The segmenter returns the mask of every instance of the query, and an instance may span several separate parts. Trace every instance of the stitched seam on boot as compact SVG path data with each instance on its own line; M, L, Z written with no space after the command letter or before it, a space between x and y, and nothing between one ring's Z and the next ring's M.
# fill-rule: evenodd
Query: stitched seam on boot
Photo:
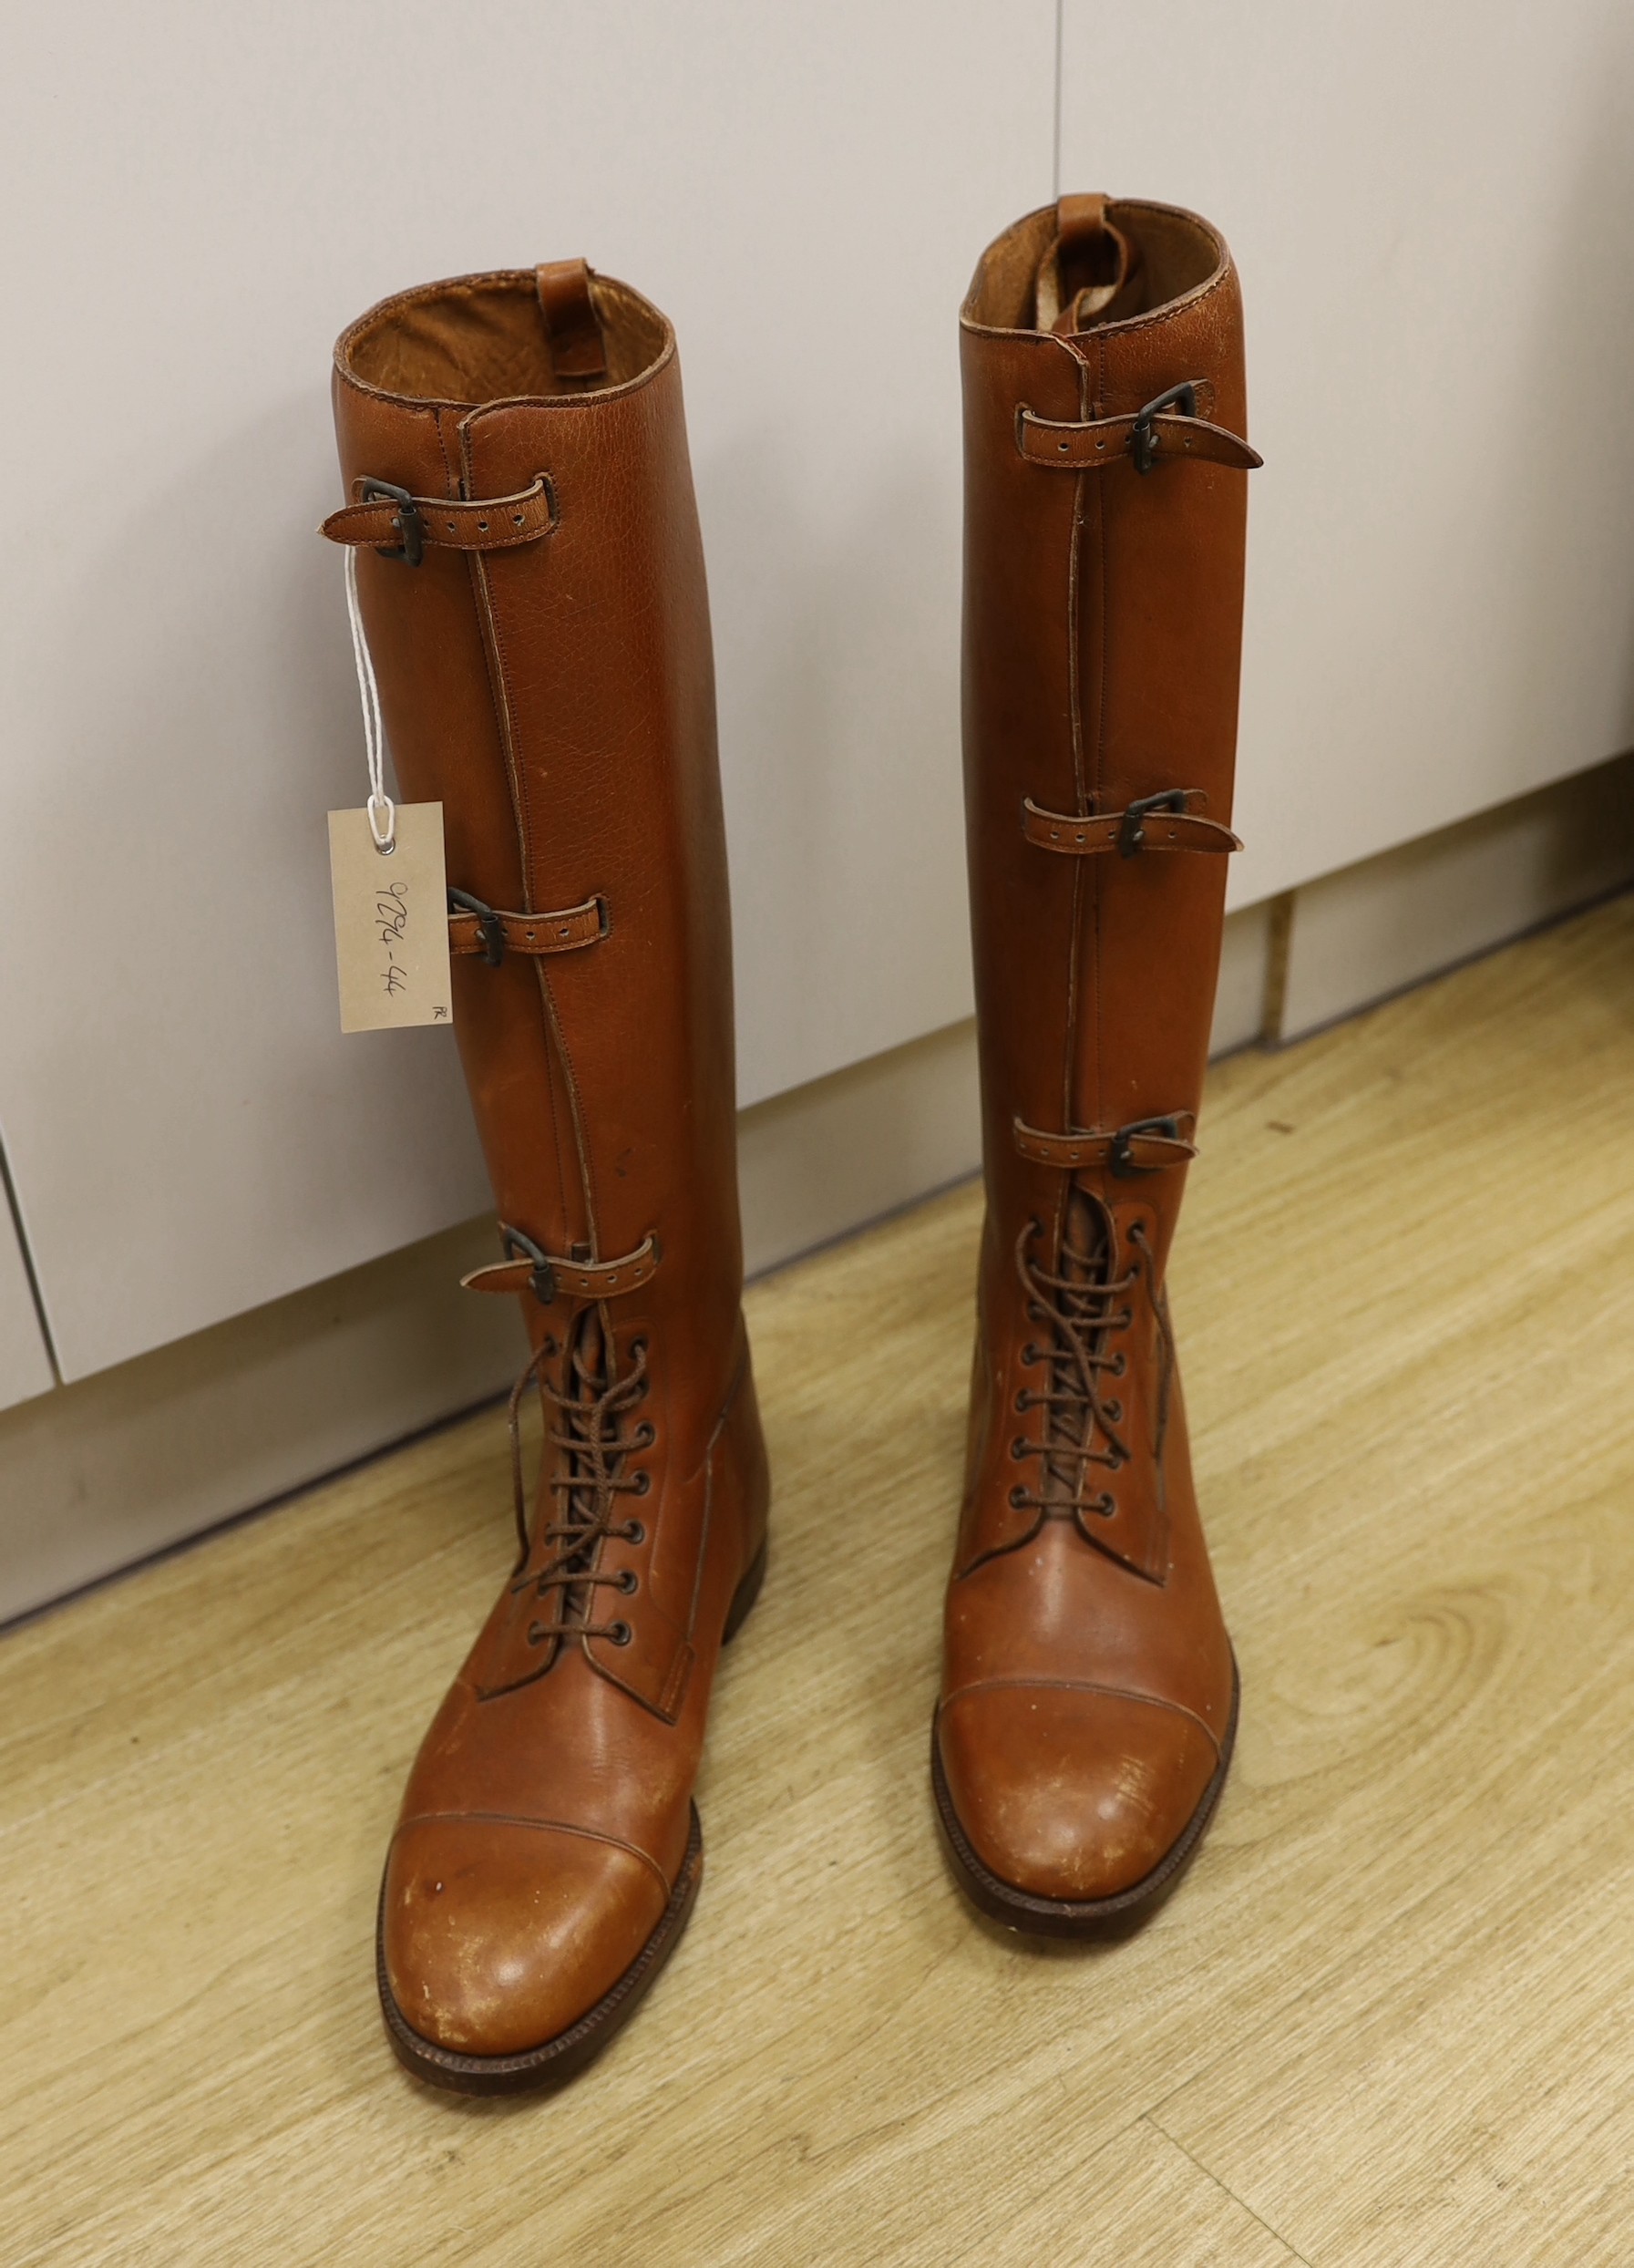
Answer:
M1218 1755L1221 1746L1220 1739L1197 1712L1183 1704L1164 1697L1087 1679L1019 1676L989 1678L961 1686L944 1698L940 1706L944 1712L959 1700L990 1691L1049 1691L1081 1692L1151 1706L1175 1714L1196 1725L1207 1737Z

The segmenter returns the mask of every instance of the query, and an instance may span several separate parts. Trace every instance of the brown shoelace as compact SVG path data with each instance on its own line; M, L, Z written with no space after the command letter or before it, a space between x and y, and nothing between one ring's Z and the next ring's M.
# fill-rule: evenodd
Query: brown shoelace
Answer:
M560 1350L550 1338L536 1351L513 1388L509 1409L514 1502L519 1552L512 1595L532 1588L541 1601L554 1594L554 1619L535 1619L528 1632L529 1642L539 1646L569 1635L602 1637L617 1644L628 1644L632 1634L627 1622L600 1623L593 1619L596 1592L606 1585L627 1596L639 1587L634 1571L603 1573L594 1564L603 1541L614 1538L639 1543L645 1534L640 1522L622 1514L622 1498L646 1494L650 1476L622 1469L630 1450L651 1446L655 1429L645 1421L626 1437L625 1421L648 1390L646 1342L635 1340L625 1375L603 1375L611 1357L609 1340L592 1309L583 1316L568 1349L562 1388L547 1380L541 1366ZM559 1454L547 1487L558 1503L533 1535L529 1533L519 1425L519 1403L530 1382L536 1384L543 1405L560 1420L547 1426L547 1444ZM534 1572L527 1562L542 1549L542 1564Z
M1128 1240L1140 1255L1121 1276L1111 1273L1116 1244L1109 1219L1099 1223L1098 1240L1089 1251L1064 1240L1060 1273L1029 1258L1028 1246L1043 1232L1040 1222L1030 1219L1017 1241L1016 1258L1031 1322L1049 1326L1053 1342L1048 1349L1030 1342L1022 1352L1025 1366L1048 1365L1049 1384L1043 1391L1024 1390L1016 1397L1017 1412L1043 1409L1048 1414L1042 1440L1017 1434L1012 1444L1012 1458L1042 1459L1041 1483L1035 1490L1020 1484L1011 1490L1012 1504L1052 1518L1111 1517L1117 1506L1110 1490L1088 1490L1092 1464L1116 1472L1135 1453L1121 1429L1125 1416L1122 1400L1103 1391L1103 1377L1121 1378L1127 1374L1126 1351L1111 1352L1109 1342L1133 1325L1132 1294L1142 1273L1166 1344L1170 1345L1166 1311L1156 1289L1154 1256L1142 1222L1132 1225ZM1158 1455L1166 1417L1167 1365L1159 1405ZM1089 1201L1077 1196L1073 1206L1087 1218Z

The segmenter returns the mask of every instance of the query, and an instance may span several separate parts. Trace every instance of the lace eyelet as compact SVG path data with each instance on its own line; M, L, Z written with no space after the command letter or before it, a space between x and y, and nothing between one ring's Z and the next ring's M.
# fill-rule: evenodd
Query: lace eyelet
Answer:
M542 1644L550 1634L536 1619L529 1626L527 1634L527 1642L531 1645Z
M632 1493L638 1497L644 1497L651 1491L652 1477L650 1471L643 1469L637 1474Z
M631 1643L632 1633L629 1623L620 1620L611 1626L607 1634L611 1643L621 1647L626 1646Z
M1122 1421L1124 1413L1121 1399L1115 1399L1107 1402L1105 1411L1107 1418L1115 1424Z
M620 1573L617 1588L623 1595L632 1595L639 1589L639 1577L633 1570L626 1569Z
M1035 1366L1043 1358L1035 1342L1028 1342L1022 1351L1021 1359L1023 1366Z
M1023 1485L1017 1484L1009 1491L1009 1502L1013 1509L1024 1509L1027 1492Z
M625 1523L622 1532L626 1541L636 1547L643 1544L646 1539L646 1531L643 1524L638 1520L633 1519ZM641 1478L644 1479L649 1477L643 1474ZM643 1490L638 1493L646 1493Z
M1024 1437L1019 1435L1012 1439L1010 1449L1010 1454L1012 1460L1019 1461L1026 1456L1031 1446Z
M653 1446L656 1439L656 1429L650 1421L643 1421L642 1425L638 1428L632 1439L632 1446L636 1448L647 1448Z
M1127 1354L1120 1351L1115 1359L1111 1375L1120 1379L1127 1375Z

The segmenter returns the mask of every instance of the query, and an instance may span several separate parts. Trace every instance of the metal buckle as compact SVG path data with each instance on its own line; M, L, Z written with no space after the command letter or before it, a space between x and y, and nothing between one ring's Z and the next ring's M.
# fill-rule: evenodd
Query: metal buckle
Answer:
M1178 405L1184 416L1196 418L1197 413L1197 396L1195 383L1187 381L1172 387L1144 406L1136 416L1130 443L1130 454L1137 473L1144 475L1152 470L1159 448L1159 438L1154 429L1152 422L1160 412Z
M1118 855L1126 859L1138 853L1145 846L1146 838L1143 821L1149 815L1159 810L1184 814L1188 791L1177 789L1165 791L1131 801L1126 807L1116 840Z
M497 967L503 962L506 949L506 942L501 917L489 906L475 896L449 886L447 894L450 912L462 912L477 916L483 941L482 958L488 966Z
M526 1233L501 1222L500 1229L502 1248L508 1259L525 1259L532 1263L531 1285L537 1298L546 1306L552 1304L557 1297L558 1285L550 1258Z
M1146 1135L1156 1135L1177 1142L1182 1139L1177 1116L1152 1118L1130 1123L1115 1130L1112 1138L1110 1159L1111 1170L1117 1178L1135 1178L1165 1170L1162 1166L1139 1166L1133 1161L1132 1149L1133 1138Z
M414 568L422 562L424 552L423 523L413 495L407 489L380 479L365 479L360 483L362 502L390 501L398 508L393 521L402 540L399 548L375 547L379 557L398 561Z

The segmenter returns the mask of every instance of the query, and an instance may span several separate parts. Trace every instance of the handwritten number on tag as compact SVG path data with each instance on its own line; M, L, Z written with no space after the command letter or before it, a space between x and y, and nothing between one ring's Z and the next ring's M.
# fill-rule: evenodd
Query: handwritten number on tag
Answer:
M452 1021L441 804L396 805L389 855L379 849L366 809L329 813L329 825L336 941L343 1030L349 1032Z

